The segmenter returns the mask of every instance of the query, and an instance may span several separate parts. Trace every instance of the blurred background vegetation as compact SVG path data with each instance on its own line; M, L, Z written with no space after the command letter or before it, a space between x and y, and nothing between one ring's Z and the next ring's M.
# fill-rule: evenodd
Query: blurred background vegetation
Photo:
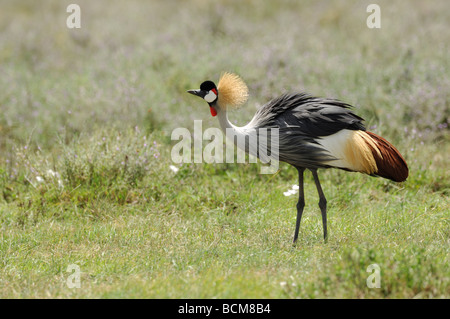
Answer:
M381 29L369 29L366 24L368 1L230 1L226 0L158 1L75 1L81 8L81 29L69 29L66 25L68 0L28 1L0 0L0 184L1 258L0 292L5 296L79 296L59 285L65 267L77 259L86 275L81 296L238 297L423 297L448 296L449 189L450 53L450 10L449 1L376 1L381 9ZM403 153L410 167L410 179L400 186L378 179L332 170L321 173L331 209L331 244L322 245L318 213L307 212L302 223L300 246L307 249L292 251L290 244L296 200L281 195L296 179L295 171L284 165L276 178L258 175L258 168L254 165L183 165L175 175L170 169L171 131L178 126L192 129L194 120L204 119L203 128L219 125L205 105L185 92L207 79L217 81L222 71L238 73L250 87L249 105L228 115L238 126L248 122L257 108L283 92L308 92L314 95L340 99L355 106L357 114L365 118L368 129L388 139ZM367 290L364 285L366 264L379 262L386 274L382 291ZM311 185L305 196L317 196ZM312 199L307 210L317 209ZM412 268L420 277L411 275Z
M187 89L196 87L205 79L217 80L222 71L237 72L250 86L251 98L248 107L239 114L242 124L251 118L257 106L286 91L306 91L316 95L339 98L358 107L357 113L365 117L369 127L375 126L389 137L404 141L414 136L417 141L432 143L447 136L449 116L449 58L448 5L446 1L414 1L380 2L382 29L369 29L366 25L368 1L320 1L146 1L130 1L125 4L118 1L77 1L81 8L81 29L68 29L66 8L70 1L48 1L44 3L2 0L0 15L0 63L1 149L5 151L7 141L33 144L48 149L54 145L57 134L63 134L67 140L81 132L89 132L103 126L122 128L138 126L170 132L174 127L189 127L195 118L207 120L209 125L217 125L208 115L208 109L184 93Z

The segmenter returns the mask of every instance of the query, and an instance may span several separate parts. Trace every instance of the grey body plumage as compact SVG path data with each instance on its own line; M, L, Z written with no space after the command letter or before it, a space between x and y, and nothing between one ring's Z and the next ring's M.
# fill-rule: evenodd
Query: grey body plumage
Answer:
M329 168L328 162L337 159L321 147L317 142L318 138L334 134L344 129L365 131L365 127L362 123L363 119L355 114L351 111L352 106L338 100L314 97L305 93L298 94L284 94L272 100L258 109L252 120L248 125L256 129L263 128L279 128L279 137L278 156L280 161L286 162L296 167L311 168L315 169L320 168Z

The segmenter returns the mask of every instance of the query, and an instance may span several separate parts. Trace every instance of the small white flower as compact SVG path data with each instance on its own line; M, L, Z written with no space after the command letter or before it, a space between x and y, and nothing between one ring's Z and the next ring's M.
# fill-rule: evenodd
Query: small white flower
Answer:
M291 190L286 191L288 192L283 192L283 195L286 196L290 196L295 194L296 192L296 191L291 189Z
M57 176L57 173L50 169L48 170L47 171L47 175L53 177Z
M179 170L176 166L172 165L170 165L169 168L175 173L177 173Z
M44 180L41 176L37 176L36 179L37 182L40 183L44 182Z
M292 188L287 191L288 192L283 192L284 196L290 196L296 193L297 193L298 189L299 191L299 186L297 185L292 185Z
M299 188L299 186L297 185L292 185L292 188L285 192L283 192L284 196L290 196L298 192Z
M287 282L283 281L284 282L280 282L280 286L283 287L285 287L287 284Z

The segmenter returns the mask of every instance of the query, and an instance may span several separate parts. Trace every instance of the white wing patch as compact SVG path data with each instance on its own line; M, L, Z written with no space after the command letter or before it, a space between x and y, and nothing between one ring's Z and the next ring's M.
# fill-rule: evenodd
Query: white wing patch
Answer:
M372 174L377 173L378 169L376 163L372 150L376 152L381 158L381 153L376 145L369 135L365 131L349 130L344 129L332 135L320 138L316 141L326 150L337 159L326 162L326 164L336 167L348 169L368 174Z
M325 163L336 167L346 168L348 169L355 170L348 161L346 161L345 151L347 142L351 137L354 131L344 129L334 134L328 136L322 137L316 140L320 145L334 157L337 159Z

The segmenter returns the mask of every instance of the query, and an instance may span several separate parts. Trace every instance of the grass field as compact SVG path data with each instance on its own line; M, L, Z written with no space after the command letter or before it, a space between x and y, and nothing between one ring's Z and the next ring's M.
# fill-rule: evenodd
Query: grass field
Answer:
M0 1L0 298L450 298L449 156L450 82L450 9L448 1L377 1L381 9L381 29L368 29L366 7L374 1L126 1L77 1L81 9L81 29L68 29L66 7L75 1ZM203 120L203 129L219 126L204 103L186 93L208 78L216 82L222 71L238 72L250 87L249 105L228 115L235 124L244 125L259 106L282 93L296 91L337 98L356 106L355 112L366 119L367 128L395 144L409 164L410 176L406 182L398 184L379 178L335 170L318 171L328 202L328 242L323 241L318 197L311 174L306 173L306 203L297 247L292 245L297 197L282 195L297 182L297 170L283 163L276 175L259 175L260 164L174 164L171 159L171 132L178 127L193 128L194 120ZM380 288L368 288L367 278L374 273L366 269L375 263L380 268ZM74 273L68 270L73 264L80 268L79 288L69 288Z

